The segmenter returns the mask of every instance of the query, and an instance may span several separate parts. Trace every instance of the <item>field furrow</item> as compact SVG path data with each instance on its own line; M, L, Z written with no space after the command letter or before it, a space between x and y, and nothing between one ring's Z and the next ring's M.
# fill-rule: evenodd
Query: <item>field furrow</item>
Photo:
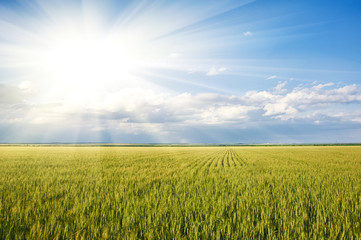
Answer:
M230 168L231 166L231 155L229 150L228 149L227 158L227 167Z
M213 156L208 156L200 160L198 165L194 167L195 173L196 174L198 173L208 165L211 160L212 162Z
M236 156L234 152L235 151L231 151L231 155L230 153L231 157L231 158L233 162L233 166L236 167L240 166L240 163L237 161Z
M207 168L213 168L217 167L218 159L218 154L214 154L216 155L214 156L213 157L207 166L209 167Z
M233 156L233 157L235 160L236 161L237 161L240 166L246 165L247 164L245 160L236 152L232 150Z

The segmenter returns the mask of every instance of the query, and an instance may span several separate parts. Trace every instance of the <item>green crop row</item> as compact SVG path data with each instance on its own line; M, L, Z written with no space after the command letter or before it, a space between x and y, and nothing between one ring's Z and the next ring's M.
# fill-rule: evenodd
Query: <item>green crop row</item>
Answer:
M361 146L314 147L310 146L296 147L146 147L28 147L13 146L0 148L0 239L361 239Z

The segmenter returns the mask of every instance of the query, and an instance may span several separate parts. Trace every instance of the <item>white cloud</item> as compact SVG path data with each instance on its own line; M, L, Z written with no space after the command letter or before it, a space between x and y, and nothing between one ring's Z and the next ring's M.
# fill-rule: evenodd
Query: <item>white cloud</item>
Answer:
M263 101L253 103L262 105L265 112L263 116L268 116L285 120L299 118L297 119L312 118L318 114L329 117L335 117L334 113L336 105L343 104L360 104L361 100L361 89L355 85L350 85L339 88L325 90L322 88L329 86L333 86L332 82L327 84L322 84L309 88L296 87L290 93L280 94L285 92L268 93L270 92L261 92L249 93L248 99L251 99L257 97ZM279 84L276 88L280 88Z
M280 96L267 91L249 91L245 94L244 99L244 101L249 105L258 105L260 106L264 104L264 103L271 102L278 100L278 99L282 97Z
M257 110L257 107L241 105L242 104L238 105L224 106L217 107L219 106L213 106L205 109L201 111L199 115L199 119L197 121L198 123L211 124L219 124L230 123L235 122L235 123L248 117L248 113L253 110Z
M220 74L219 73L215 67L213 67L205 74L208 76L212 76Z
M224 67L217 68L215 67L211 67L211 69L205 74L208 76L212 76L219 75L221 73L226 71L228 69Z
M283 93L287 91L288 90L284 88L287 83L288 82L279 82L277 86L272 89L274 89L274 93Z
M266 78L267 80L276 79L278 77L274 75L272 76L270 76Z
M95 97L91 94L81 95L79 99L70 95L59 101L40 104L9 100L4 101L0 104L1 122L11 123L40 125L47 124L55 124L59 126L89 126L89 131L100 131L118 126L120 130L128 129L129 134L145 131L145 126L151 126L154 131L162 129L162 125L177 123L191 126L197 124L226 124L230 123L242 125L248 122L260 122L275 119L286 121L292 119L308 119L316 124L324 123L327 118L336 119L344 121L360 122L361 112L354 109L361 109L361 88L357 85L348 85L336 88L332 83L322 84L309 87L297 87L285 91L286 82L279 82L277 86L268 91L250 91L242 95L230 95L215 93L192 94L188 93L174 94L161 92L142 88L125 88Z
M254 34L252 32L248 31L244 32L243 31L243 35L249 37L247 36L251 36Z
M269 116L281 114L280 115L292 116L298 112L294 107L290 106L285 102L275 102L277 103L267 104L263 107L265 111L264 116ZM288 117L291 118L293 117Z
M326 87L331 86L335 85L333 84L335 83L327 83L325 84L319 84L315 86L312 87L312 89L319 90Z

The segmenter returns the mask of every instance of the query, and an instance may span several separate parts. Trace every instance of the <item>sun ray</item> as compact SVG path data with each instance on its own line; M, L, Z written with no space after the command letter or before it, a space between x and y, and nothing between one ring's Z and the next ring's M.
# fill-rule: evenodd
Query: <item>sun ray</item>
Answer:
M301 116L307 106L296 106L288 99L287 94L308 92L322 99L327 97L323 93L344 93L343 99L352 99L346 104L357 109L360 77L359 51L355 42L360 37L346 28L340 28L336 12L327 6L313 8L306 1L280 4L249 0L209 1L165 1L161 0L149 1L103 1L85 0L73 1L22 0L18 1L1 1L0 9L0 93L7 93L0 96L0 127L15 124L23 132L17 136L25 139L43 126L48 132L36 138L45 141L55 135L62 139L62 129L69 129L68 137L76 142L91 135L98 140L107 135L112 141L121 137L124 131L126 136L142 135L154 139L161 141L173 139L169 132L173 129L190 127L208 129L203 125L226 122L235 121L219 117L219 111L230 117L237 113L239 127L252 122L268 124L275 124ZM359 122L360 116L341 111L328 95L330 107L326 115L324 108L308 112L309 122L318 124L324 120ZM214 100L197 109L200 113L184 110L184 106L170 103L184 96L181 100L197 103L201 94L221 97ZM244 100L253 93L262 99L262 94L271 96L261 105ZM187 119L177 114L170 106L175 106L188 114ZM244 122L245 110L252 121ZM321 10L330 11L328 16L321 14ZM321 90L314 92L314 87L319 85ZM199 130L200 134L205 135L208 130ZM287 115L298 110L299 115ZM253 109L248 112L245 102ZM216 141L212 134L207 134L209 138ZM197 126L196 121L205 121ZM272 129L265 127L273 135ZM206 121L207 117L213 121Z

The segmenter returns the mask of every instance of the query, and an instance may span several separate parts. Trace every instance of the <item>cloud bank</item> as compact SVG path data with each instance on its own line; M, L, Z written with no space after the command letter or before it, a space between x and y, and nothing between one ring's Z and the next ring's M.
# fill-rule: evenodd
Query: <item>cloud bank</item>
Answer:
M287 89L287 82L280 82L277 86L265 91L249 91L243 94L233 95L214 93L207 93L191 94L186 92L174 94L139 88L126 88L100 95L87 94L83 96L80 91L77 96L69 95L61 99L50 99L36 103L27 82L19 86L1 85L0 112L2 117L0 121L1 129L38 129L44 127L58 131L67 131L71 129L77 131L110 136L116 132L115 139L108 137L107 141L119 141L119 135L141 142L142 138L157 141L187 141L191 142L198 141L194 134L189 134L185 130L194 129L204 129L200 135L206 140L204 133L211 129L208 133L215 136L208 138L212 141L224 142L227 137L218 138L216 133L220 128L229 137L229 131L236 131L243 132L249 129L269 129L273 126L290 126L304 124L319 126L325 125L325 129L345 123L361 124L361 110L356 110L361 108L361 88L357 85L336 86L332 83L307 86L297 86L291 89ZM231 138L226 142L244 142L250 137L238 136ZM299 141L297 133L290 130L289 135L294 137L287 141ZM11 134L5 134L9 139L2 138L2 142L11 140ZM263 142L263 138L253 138L255 142ZM145 135L156 136L156 138L144 137ZM183 133L178 131L182 129Z

